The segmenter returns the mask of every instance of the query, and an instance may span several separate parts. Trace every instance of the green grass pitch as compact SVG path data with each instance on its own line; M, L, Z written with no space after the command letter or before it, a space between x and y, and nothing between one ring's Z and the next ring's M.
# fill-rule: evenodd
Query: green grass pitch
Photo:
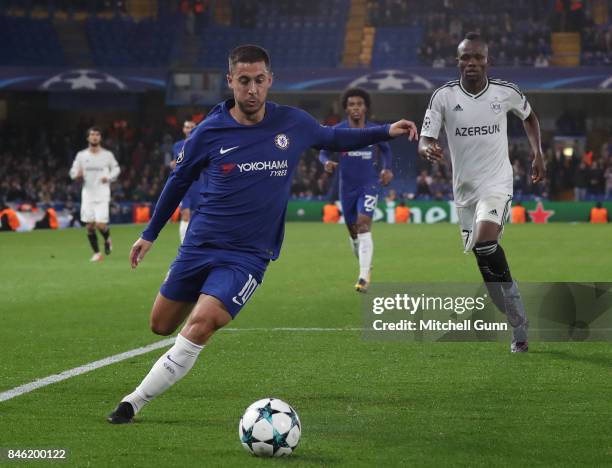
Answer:
M343 226L289 223L282 257L269 266L265 281L231 327L263 330L221 331L210 341L190 375L142 411L134 425L112 426L104 420L121 397L134 389L161 353L160 349L0 403L0 448L68 448L70 466L400 466L612 466L612 351L609 343L531 343L529 354L511 355L507 343L447 343L369 342L356 331L273 331L274 327L361 327L360 297L352 289L358 269ZM135 272L128 267L128 251L142 226L113 226L114 253L100 264L89 264L90 251L84 230L0 234L0 391L159 340L147 327L151 303L178 246L178 227L168 225L145 260ZM612 226L555 224L508 226L503 242L515 278L525 281L612 281L609 241L612 237ZM374 281L414 282L479 280L474 258L463 255L457 226L443 225L375 225ZM255 459L238 444L237 425L243 411L251 402L266 396L280 397L294 406L302 419L303 435L296 453L284 460Z

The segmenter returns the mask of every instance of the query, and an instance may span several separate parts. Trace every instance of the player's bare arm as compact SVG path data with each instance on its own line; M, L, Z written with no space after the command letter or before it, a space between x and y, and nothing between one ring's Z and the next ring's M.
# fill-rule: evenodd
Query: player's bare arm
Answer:
M429 161L439 161L443 159L443 151L437 139L425 136L421 136L418 146L418 152L420 156Z
M338 165L338 163L333 161L327 161L324 165L324 170L328 173L332 174Z
M131 266L134 270L142 260L146 254L151 248L153 244L152 242L139 238L133 245L131 249L130 256L130 260Z
M415 141L418 137L418 130L416 125L414 122L407 120L403 119L391 124L389 131L389 135L394 138L404 135L407 135L410 141Z
M539 122L533 110L528 117L522 122L527 135L533 156L532 169L532 182L537 183L543 180L546 174L541 143L541 135Z
M389 169L383 169L380 173L380 181L381 185L386 186L393 180L394 176L393 172Z

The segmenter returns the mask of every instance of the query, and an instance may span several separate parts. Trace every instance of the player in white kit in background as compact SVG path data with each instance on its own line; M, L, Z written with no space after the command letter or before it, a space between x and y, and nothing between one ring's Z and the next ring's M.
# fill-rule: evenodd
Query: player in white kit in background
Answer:
M112 152L101 148L102 131L97 127L91 127L87 132L88 148L78 152L69 173L72 179L83 179L81 202L81 221L86 225L89 242L94 252L91 262L101 261L103 258L99 248L98 239L96 233L96 227L100 232L104 239L105 254L110 255L112 248L109 225L110 183L116 180L120 172L119 166Z
M515 84L487 77L488 47L478 33L468 33L458 47L458 65L461 79L448 82L433 93L424 119L418 154L430 161L441 161L444 153L438 142L439 131L444 127L449 147L453 171L453 190L465 251L473 250L481 273L494 303L506 316L513 329L511 352L524 352L528 350L527 318L516 282L512 279L504 251L498 242L510 207L513 191L513 171L509 160L507 132L507 112L511 111L522 119L533 155L532 179L535 184L543 179L545 171L542 153L539 123L526 98Z

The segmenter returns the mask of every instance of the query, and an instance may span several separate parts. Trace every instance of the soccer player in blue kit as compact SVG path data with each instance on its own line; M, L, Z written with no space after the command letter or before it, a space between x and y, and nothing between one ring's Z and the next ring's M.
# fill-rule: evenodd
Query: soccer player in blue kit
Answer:
M236 47L230 54L227 81L234 98L218 104L192 132L177 159L177 165L164 187L149 225L132 247L130 258L132 268L136 268L143 259L192 182L204 172L207 178L206 186L202 188L198 209L193 215L185 238L152 307L150 322L152 331L161 335L170 335L185 321L174 345L161 356L137 388L123 399L107 420L116 424L129 423L144 406L187 374L210 337L234 318L261 283L269 261L278 258L284 234L285 213L290 192L291 179L301 154L309 147L334 151L361 147L405 134L413 141L418 137L415 123L406 120L365 129L337 129L321 126L310 114L298 109L265 101L272 82L269 57L266 50L252 44Z
M181 201L179 206L180 210L179 235L181 243L184 241L185 236L192 211L196 210L199 194L199 186L198 181L194 181L191 185L185 196ZM171 169L175 169L176 165L176 160L182 149L185 143L185 139L189 137L191 131L195 128L196 124L190 120L186 120L183 125L183 132L186 138L173 143L173 159L170 164Z
M359 276L355 287L356 291L366 293L369 285L373 254L373 242L371 233L372 217L376 208L380 188L378 184L388 185L394 177L391 168L391 152L389 144L384 141L351 151L342 151L338 162L332 161L330 151L322 150L319 158L326 171L332 173L338 165L340 172L340 195L342 210L350 236L350 241L353 252L359 261ZM377 126L367 120L371 101L370 96L364 89L352 88L345 91L342 97L342 105L347 115L347 119L339 123L335 128L368 128Z

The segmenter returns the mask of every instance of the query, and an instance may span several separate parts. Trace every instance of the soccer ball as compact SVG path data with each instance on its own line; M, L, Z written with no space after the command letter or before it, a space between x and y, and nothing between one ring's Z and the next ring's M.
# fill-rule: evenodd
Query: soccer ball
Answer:
M294 451L298 444L301 433L301 425L298 415L292 407L280 399L274 398L267 398L256 401L248 407L242 417L239 424L239 436L244 449L257 456L272 457L288 456Z

